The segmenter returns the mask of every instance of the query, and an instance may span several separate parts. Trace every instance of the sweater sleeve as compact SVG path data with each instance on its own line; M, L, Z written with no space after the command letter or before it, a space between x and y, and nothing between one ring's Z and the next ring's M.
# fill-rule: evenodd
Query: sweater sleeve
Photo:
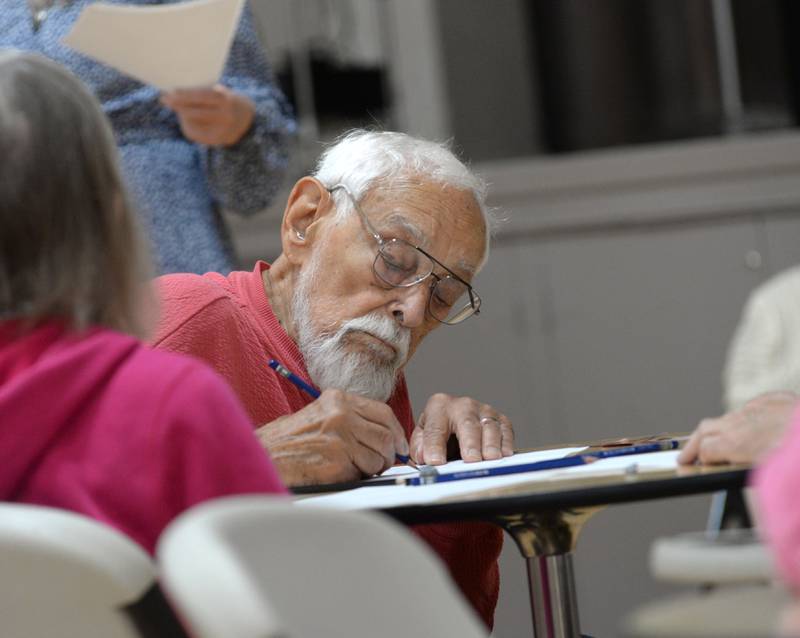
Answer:
M172 462L167 470L176 473L175 479L181 479L181 489L174 490L182 501L177 504L183 509L201 501L228 494L247 493L286 493L285 489L266 452L258 441L248 418L232 390L214 372L197 363L192 374L183 379L171 398L175 408L171 426L165 429L163 445Z
M160 311L157 326L149 342L155 348L189 355L204 360L224 376L225 361L217 361L225 350L220 343L237 338L238 326L232 306L236 303L225 293L223 288L209 277L190 274L175 274L158 277L155 282Z
M275 82L254 28L250 9L245 5L221 82L226 87L251 99L255 106L254 124L235 145L228 147L203 147L202 160L210 191L215 201L220 207L244 215L249 215L264 209L271 201L282 182L288 161L288 143L296 129L289 105Z
M778 571L785 582L796 591L800 591L800 510L797 503L797 493L800 486L800 416L800 412L795 415L791 428L783 442L765 461L755 474L754 483L756 493L757 517L765 540L772 549Z
M161 311L157 329L150 343L157 349L189 355L206 363L226 381L249 414L252 424L261 424L272 419L264 416L273 414L271 407L280 405L273 398L281 395L279 391L273 395L267 394L273 389L278 390L277 375L264 373L264 347L248 322L246 313L242 311L241 300L231 295L224 277L212 273L202 276L183 274L163 276L157 279L158 296ZM261 375L256 371L260 363Z
M139 472L135 484L141 492L149 494L149 498L144 501L135 498L136 488L130 501L148 502L148 512L140 512L136 518L140 527L134 535L151 553L162 530L174 517L195 504L223 496L253 493L287 493L267 454L256 438L246 414L233 393L217 375L203 365L192 362L192 366L169 390L167 399L155 417L156 424L152 427L140 453L151 457L139 459L149 468L147 472Z
M503 532L499 527L486 523L449 523L414 527L414 532L428 544L445 563L453 579L471 605L489 628L493 627L494 615L499 593L499 575L498 560L503 541ZM414 427L414 419L405 378L401 375L389 402L409 439Z
M800 290L800 268L796 267L779 274L755 290L747 301L729 349L723 378L727 410L737 409L753 398L766 392L779 390L800 391L800 342L796 328L800 319L800 306L797 301Z
M260 445L241 406L230 388L209 367L187 358L151 352L143 347L136 358L128 361L124 372L118 373L97 407L98 419L96 427L80 429L61 455L71 460L78 453L83 462L77 464L61 461L47 478L53 484L53 471L59 474L58 489L69 492L69 499L58 504L84 513L115 526L152 553L159 535L175 516L197 503L222 496L252 493L286 493L284 488L267 454ZM68 490L69 480L76 486Z

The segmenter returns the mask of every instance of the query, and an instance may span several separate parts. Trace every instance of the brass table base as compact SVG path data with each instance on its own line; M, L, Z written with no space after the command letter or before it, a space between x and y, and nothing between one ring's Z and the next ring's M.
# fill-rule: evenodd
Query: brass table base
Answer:
M604 507L592 507L575 509L551 510L497 517L494 521L504 528L513 538L527 563L534 638L577 638L581 637L572 556L582 525L595 513Z

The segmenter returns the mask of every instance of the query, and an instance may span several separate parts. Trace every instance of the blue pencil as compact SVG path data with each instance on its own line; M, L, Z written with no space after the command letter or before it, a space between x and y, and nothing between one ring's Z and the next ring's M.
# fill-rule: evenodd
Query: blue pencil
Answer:
M279 374L287 379L297 387L305 392L315 399L319 398L321 393L315 388L274 359L270 359L268 365Z
M406 479L398 478L396 483L403 483L407 485L421 485L478 478L565 468L587 464L599 459L676 449L680 443L675 440L668 440L620 448L593 452L572 456L530 463L448 473L440 473L431 466L424 466L420 471L420 475Z
M289 370L275 359L270 359L268 365L279 374L315 399L319 398L321 393L307 382ZM396 459L403 464L408 464L410 457L405 455L396 454Z

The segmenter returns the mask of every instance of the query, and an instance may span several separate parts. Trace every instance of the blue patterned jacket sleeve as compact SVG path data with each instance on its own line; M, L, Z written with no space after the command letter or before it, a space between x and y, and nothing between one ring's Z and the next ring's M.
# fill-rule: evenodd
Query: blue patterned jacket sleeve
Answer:
M282 182L288 162L288 145L296 127L290 108L283 94L277 87L257 36L249 6L245 6L221 81L223 85L250 98L254 102L256 109L253 126L238 143L230 147L203 147L201 157L211 195L219 207L245 215L251 215L265 208L271 201Z

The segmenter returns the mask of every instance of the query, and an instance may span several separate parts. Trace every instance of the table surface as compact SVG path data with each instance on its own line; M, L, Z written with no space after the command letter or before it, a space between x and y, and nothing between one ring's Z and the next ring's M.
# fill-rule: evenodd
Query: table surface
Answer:
M444 498L428 503L381 507L377 509L405 524L418 524L463 521L495 521L497 517L510 516L526 512L575 510L610 505L708 493L723 490L739 489L746 486L750 465L725 465L705 466L693 465L661 470L652 470L630 473L617 472L580 475L542 481L532 475L531 482L495 488L481 488L476 478L476 491ZM627 439L609 439L537 447L517 451L522 452L569 447L586 447L581 453L616 447L622 441L633 444L672 439L686 439L685 433L662 433L656 435ZM341 489L342 485L302 488L299 493L307 492L309 496L327 492L327 487L335 491ZM358 482L344 487L359 487Z
M381 508L382 512L406 524L491 520L499 516L510 516L527 511L576 509L700 494L746 487L750 465L724 465L704 466L679 466L671 470L624 474L619 473L602 476L579 476L553 481L538 481L466 494L431 503ZM686 433L671 432L629 439L608 439L544 446L520 451L587 446L589 451L614 447L620 441L636 444L669 439L686 440Z
M553 481L524 483L501 488L465 494L432 503L380 508L382 512L404 523L415 524L492 519L498 516L505 516L533 510L556 510L575 509L707 493L721 490L738 489L746 486L749 465L723 465L719 466L683 466L670 470L625 474L618 473L601 476L584 476Z

